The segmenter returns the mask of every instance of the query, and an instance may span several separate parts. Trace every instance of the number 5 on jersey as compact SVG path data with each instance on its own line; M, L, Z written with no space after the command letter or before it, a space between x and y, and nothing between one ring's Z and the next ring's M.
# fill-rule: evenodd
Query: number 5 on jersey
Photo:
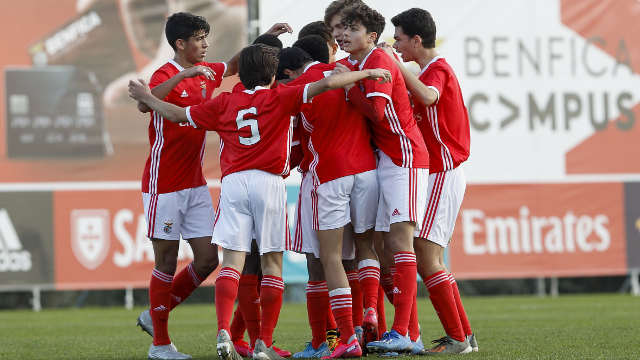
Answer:
M237 126L238 130L243 128L249 126L251 131L251 137L247 137L239 136L239 140L240 144L249 146L255 144L260 141L260 136L257 119L252 118L244 119L245 115L250 114L257 115L257 110L255 106L250 108L238 111L236 119Z

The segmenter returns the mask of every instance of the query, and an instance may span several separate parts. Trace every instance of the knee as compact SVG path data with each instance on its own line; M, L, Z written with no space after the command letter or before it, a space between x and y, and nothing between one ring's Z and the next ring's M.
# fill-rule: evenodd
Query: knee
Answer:
M202 275L206 274L207 275L214 271L219 265L219 261L217 252L214 252L206 254L198 254L201 256L195 256L193 263L194 269L197 273Z

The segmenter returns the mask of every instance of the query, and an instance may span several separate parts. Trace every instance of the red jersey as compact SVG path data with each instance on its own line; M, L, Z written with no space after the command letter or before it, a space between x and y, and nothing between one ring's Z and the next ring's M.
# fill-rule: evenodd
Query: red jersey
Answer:
M429 157L424 140L413 116L409 98L402 74L392 59L382 50L375 47L363 60L358 66L360 70L380 68L390 70L392 77L392 82L383 83L373 80L363 80L362 84L364 95L368 98L379 96L387 100L385 108L385 121L376 122L372 124L373 139L377 147L390 157L397 166L409 168L429 168Z
M192 126L200 129L216 131L219 135L221 143L220 160L222 177L238 171L255 169L279 175L288 175L290 168L289 160L292 132L292 116L300 112L303 103L309 102L306 96L307 86L279 86L273 89L261 87L236 93L223 93L203 104L187 107L186 114Z
M152 110L148 132L149 142L151 147L142 178L142 192L156 194L173 192L206 184L202 171L202 163L205 146L205 131L187 126L166 121ZM215 88L219 87L226 69L226 63L208 63L203 62L195 64L211 67L215 72L215 80L210 80L203 76L184 79L169 92L163 100L182 107L199 104L210 98ZM172 59L153 73L149 85L153 88L181 72L184 68L174 61Z
M427 107L423 105L414 98L414 115L425 140L430 157L429 173L442 172L456 168L469 157L470 149L470 130L468 114L457 78L451 67L444 58L438 56L425 66L419 75L419 79L426 85L438 93L438 98L435 103Z
M313 157L309 165L309 170L312 175L316 185L342 177L376 169L376 163L365 118L353 107L346 102L346 95L344 89L334 89L316 96L310 106L306 106L301 113L301 118L304 128L311 134L307 146ZM303 74L289 84L304 84L320 80L330 75L335 66L318 62L313 62L304 69Z

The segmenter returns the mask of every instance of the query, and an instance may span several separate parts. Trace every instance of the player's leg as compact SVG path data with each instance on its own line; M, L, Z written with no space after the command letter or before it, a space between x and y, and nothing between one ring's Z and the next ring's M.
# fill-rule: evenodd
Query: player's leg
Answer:
M464 353L472 351L465 334L451 284L450 275L443 263L444 249L448 246L464 191L460 178L456 176L456 170L444 172L429 175L428 206L425 212L422 228L416 231L417 238L414 245L419 259L418 270L429 292L431 301L437 313L447 335L439 340L435 347L426 351L432 353Z
M245 262L239 283L238 300L237 308L231 326L231 334L235 349L241 356L245 357L250 356L252 347L259 334L260 320L259 289L259 279L261 275L260 266L259 253L254 239L251 246L251 251L245 258ZM249 342L244 341L244 331L247 330L249 337Z
M386 290L384 286L385 274L389 274L389 267L384 250L384 240L381 232L373 232L373 238L376 254L379 254L380 266L381 275L377 302L378 324L378 338L381 338L383 334L387 331L386 322L385 306L384 299ZM393 281L392 277L388 276L386 277L391 280L391 292L393 287Z

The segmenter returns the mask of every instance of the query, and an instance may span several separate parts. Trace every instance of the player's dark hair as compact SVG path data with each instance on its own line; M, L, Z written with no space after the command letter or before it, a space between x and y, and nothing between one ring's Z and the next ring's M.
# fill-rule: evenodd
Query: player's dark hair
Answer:
M192 36L196 35L199 31L203 31L208 35L210 31L210 26L204 17L185 12L177 12L168 17L165 27L165 34L168 42L175 52L176 50L176 46L175 44L178 39L182 39L186 41Z
M276 80L288 79L288 77L283 71L287 69L290 70L295 71L303 67L307 63L312 62L313 60L310 55L300 48L298 47L289 47L282 50L280 54L280 60L277 71ZM326 49L326 42L325 47Z
M361 23L365 28L367 33L375 32L377 35L374 42L376 44L385 27L385 18L377 11L363 3L359 3L345 9L343 13L343 19L342 21L345 26L356 23Z
M335 41L332 35L331 30L323 21L316 21L308 24L303 27L299 32L298 39L301 39L308 36L312 35L316 35L321 37L328 43Z
M345 8L353 5L362 2L362 0L335 0L326 8L325 12L324 21L327 26L330 26L330 23L333 17L341 13Z
M239 76L242 83L246 89L252 89L258 86L268 86L270 83L278 68L278 57L280 50L274 47L262 44L254 44L246 47L241 51L239 59Z
M327 43L323 38L317 35L311 35L301 38L293 44L293 47L298 47L305 51L314 61L318 61L324 63L329 63L329 51Z
M278 49L282 49L283 45L280 39L276 36L272 34L263 34L259 36L253 41L253 44L262 44L278 48Z
M422 40L422 46L426 48L435 48L436 30L436 25L430 13L424 9L416 8L411 8L395 16L390 20L395 27L400 27L405 34L410 38L416 35L420 36Z

